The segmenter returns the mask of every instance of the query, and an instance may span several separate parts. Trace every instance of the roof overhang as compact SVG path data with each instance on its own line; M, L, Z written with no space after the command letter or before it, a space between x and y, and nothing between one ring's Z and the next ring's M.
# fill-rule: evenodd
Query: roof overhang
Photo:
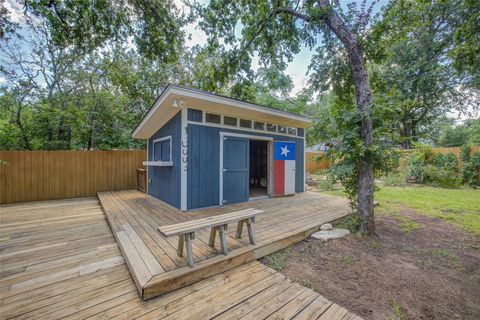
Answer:
M302 116L266 107L243 101L203 91L175 85L168 85L145 116L132 133L132 137L138 139L148 139L154 134L173 117L176 113L180 111L182 106L206 110L210 112L217 113L272 123L301 128L306 128L312 123L312 119ZM177 101L182 101L181 106Z

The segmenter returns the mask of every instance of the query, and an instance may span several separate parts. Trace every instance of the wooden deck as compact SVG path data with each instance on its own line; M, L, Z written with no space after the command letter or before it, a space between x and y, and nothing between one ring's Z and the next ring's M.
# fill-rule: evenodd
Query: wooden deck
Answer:
M99 193L99 198L118 243L140 293L145 300L185 286L272 253L304 239L317 230L321 224L338 219L350 213L345 199L314 193L304 193L289 197L259 200L228 206L188 212L182 212L152 197L138 191L131 190ZM228 255L223 255L218 251L220 247L218 237L214 250L208 245L209 229L198 232L193 243L195 267L189 268L186 259L177 255L177 238L163 238L157 230L158 226L176 223L213 215L240 210L246 208L265 210L263 214L259 215L254 226L257 240L256 245L250 245L247 237L238 240L235 236L236 224L231 224L228 229Z
M0 206L1 235L0 248L0 319L100 319L253 319L361 319L345 309L329 301L313 291L290 281L279 273L255 261L243 265L148 301L143 301L139 295L96 198L59 200Z

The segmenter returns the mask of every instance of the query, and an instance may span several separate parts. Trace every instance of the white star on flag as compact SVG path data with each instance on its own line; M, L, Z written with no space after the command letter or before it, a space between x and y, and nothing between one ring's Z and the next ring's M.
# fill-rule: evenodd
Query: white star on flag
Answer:
M289 151L286 144L285 147L281 147L281 155L285 155L283 156L288 157L288 152L289 154L290 150Z

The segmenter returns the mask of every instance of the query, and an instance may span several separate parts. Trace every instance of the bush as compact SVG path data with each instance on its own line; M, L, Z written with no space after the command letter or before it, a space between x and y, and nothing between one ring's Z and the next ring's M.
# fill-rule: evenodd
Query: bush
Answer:
M415 152L411 155L408 164L408 177L414 178L417 183L423 183L425 179L425 167L427 164L432 162L434 155L431 146L421 144L417 144Z
M471 162L470 161L471 157L470 156L471 151L471 147L467 145L463 146L461 151L460 158L463 163Z
M335 227L337 228L341 228L349 230L352 234L356 234L360 229L361 220L357 213L353 213L339 220L335 223Z
M318 189L323 190L333 190L334 188L334 184L331 180L327 179L325 180L320 180L317 185Z
M469 162L465 163L462 169L462 182L469 185L473 187L479 187L480 185L480 152L477 152L470 157Z
M426 165L425 170L424 181L432 184L439 187L448 188L459 188L462 184L462 179L459 177L457 172L443 168L438 167L433 165Z
M458 160L454 153L448 153L444 155L442 154L436 154L434 157L433 161L435 165L438 169L443 170L455 172L458 172Z

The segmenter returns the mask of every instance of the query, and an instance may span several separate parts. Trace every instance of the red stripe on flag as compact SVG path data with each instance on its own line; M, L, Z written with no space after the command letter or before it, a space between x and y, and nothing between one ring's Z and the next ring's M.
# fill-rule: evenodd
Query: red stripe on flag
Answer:
M284 195L285 191L285 161L281 160L274 160L274 194L277 195Z

